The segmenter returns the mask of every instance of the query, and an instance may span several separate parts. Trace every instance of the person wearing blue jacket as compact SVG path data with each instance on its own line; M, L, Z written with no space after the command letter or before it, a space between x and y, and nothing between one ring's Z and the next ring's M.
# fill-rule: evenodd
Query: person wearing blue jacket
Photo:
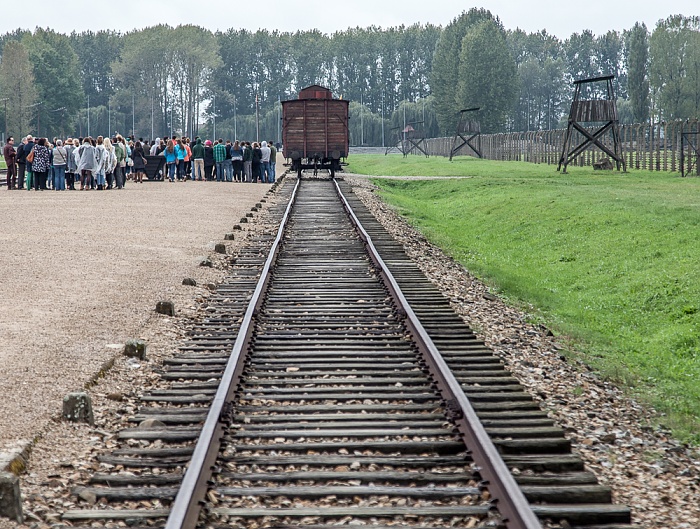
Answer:
M165 158L167 171L167 175L170 182L174 182L175 175L175 171L177 166L177 154L175 149L175 145L172 139L169 139L167 143L166 147L162 154Z

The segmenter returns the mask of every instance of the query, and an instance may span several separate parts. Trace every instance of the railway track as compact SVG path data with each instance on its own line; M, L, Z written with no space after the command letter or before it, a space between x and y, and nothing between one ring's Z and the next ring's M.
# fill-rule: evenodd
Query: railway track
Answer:
M489 527L534 528L542 525L615 529L628 526L631 510L611 503L611 491L586 470L561 431L460 318L342 181L286 179L277 192L294 206L277 205L269 213L287 226L276 235L262 236L240 254L207 308L207 317L192 323L189 340L163 366L160 388L142 396L140 411L129 419L135 426L119 432L120 448L99 458L105 469L74 490L81 499L92 496L98 505L65 512L61 518L72 525L196 527L269 527L351 525L419 527ZM345 207L338 194L347 195Z

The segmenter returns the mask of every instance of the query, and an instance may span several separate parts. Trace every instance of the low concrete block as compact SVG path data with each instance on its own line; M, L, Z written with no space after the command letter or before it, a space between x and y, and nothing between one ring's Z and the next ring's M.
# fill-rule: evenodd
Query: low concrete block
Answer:
M184 278L182 282L182 285L189 286L197 286L197 283L195 279L191 278Z
M94 425L94 417L92 408L91 397L86 393L82 392L68 393L63 400L63 418L68 421L75 422L85 422L91 425Z
M248 219L247 217L243 217L240 219L240 223L243 224L248 223Z
M175 316L174 302L167 300L157 302L155 311L160 314L163 314L169 316Z
M19 478L13 474L8 472L0 472L0 517L5 517L15 521L21 524L24 521L23 516L21 496L19 483Z
M225 254L227 253L227 249L225 244L223 243L217 243L215 246L215 252L221 254Z
M146 360L146 351L147 347L145 342L142 340L130 340L126 342L123 352L124 356L135 358L142 360Z
M200 262L200 266L203 267L209 267L209 268L213 267L213 263L210 258L205 258Z
M234 240L234 234L232 233L226 233L224 237L224 240Z

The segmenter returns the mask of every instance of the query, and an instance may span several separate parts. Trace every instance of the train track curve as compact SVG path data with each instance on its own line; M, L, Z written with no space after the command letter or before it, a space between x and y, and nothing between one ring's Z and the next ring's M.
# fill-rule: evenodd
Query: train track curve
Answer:
M271 527L353 525L380 527L503 527L521 529L547 526L619 529L630 524L630 508L612 503L612 492L587 471L563 433L461 319L342 180L285 178L277 191L282 201L268 212L281 223L278 233L258 238L235 259L229 275L209 301L206 318L192 322L188 340L162 368L160 386L141 397L141 408L130 420L135 426L119 432L120 448L99 458L108 471L95 474L73 492L81 498L92 497L98 506L66 511L61 518L72 525L186 527Z

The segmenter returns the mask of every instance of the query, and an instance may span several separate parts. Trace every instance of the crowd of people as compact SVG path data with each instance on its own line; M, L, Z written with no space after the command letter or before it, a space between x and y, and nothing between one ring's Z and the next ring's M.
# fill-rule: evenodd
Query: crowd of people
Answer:
M7 169L7 190L23 189L32 190L78 190L100 190L123 189L127 181L142 183L150 162L152 179L184 182L188 180L228 182L275 183L277 149L272 142L256 142L202 139L198 137L191 141L188 137L157 138L151 142L115 134L113 138L97 137L55 139L24 137L16 146L13 137L9 137L3 151Z

